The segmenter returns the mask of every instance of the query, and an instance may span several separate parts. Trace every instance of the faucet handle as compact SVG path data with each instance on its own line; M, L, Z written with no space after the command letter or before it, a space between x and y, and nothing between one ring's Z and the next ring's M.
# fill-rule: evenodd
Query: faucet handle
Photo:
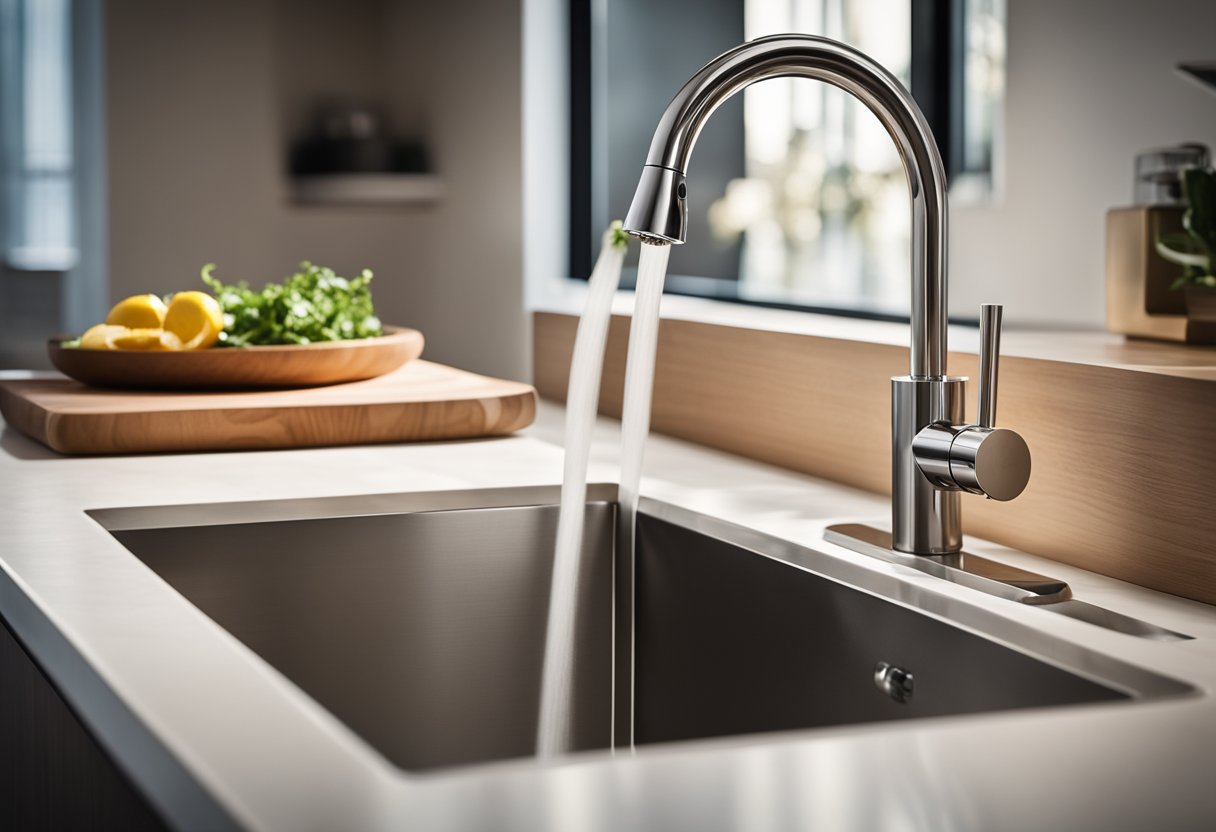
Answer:
M981 307L977 420L976 425L986 428L993 428L995 424L1003 306L996 304L983 304Z
M952 479L960 488L1001 501L1011 500L1023 491L1029 480L1031 461L1028 447L1020 435L1013 431L995 428L1003 305L984 303L981 307L977 417L975 425L964 426L954 438L950 454Z
M1031 454L1025 441L1018 433L1007 429L976 426L965 426L954 436L949 453L949 468L953 484L961 489L999 501L1009 501L1020 495L1029 482L1031 467Z
M1003 306L985 303L981 308L977 419L974 423L955 426L941 421L923 428L913 440L913 451L918 465L931 482L943 488L960 489L1000 501L1012 500L1024 490L1030 478L1031 456L1025 440L1014 431L995 427L1000 340Z

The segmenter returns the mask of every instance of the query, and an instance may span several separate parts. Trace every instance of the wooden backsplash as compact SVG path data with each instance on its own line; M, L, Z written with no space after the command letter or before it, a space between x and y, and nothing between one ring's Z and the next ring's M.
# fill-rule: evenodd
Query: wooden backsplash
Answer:
M999 543L1144 586L1216 605L1216 380L1171 374L1168 366L1155 371L1007 356L1001 364L998 424L1021 432L1033 451L1033 473L1027 490L1013 502L1001 503L964 495L965 531ZM652 420L654 431L875 492L890 493L890 376L907 373L908 349L889 345L666 319L660 325ZM537 312L534 318L534 383L542 397L564 401L577 318L562 314ZM620 416L629 319L612 317L599 407L603 414ZM950 353L951 374L976 377L975 355Z

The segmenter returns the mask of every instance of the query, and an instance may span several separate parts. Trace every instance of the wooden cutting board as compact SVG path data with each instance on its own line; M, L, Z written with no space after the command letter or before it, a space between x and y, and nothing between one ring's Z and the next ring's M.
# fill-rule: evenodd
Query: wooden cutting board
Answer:
M0 381L0 412L9 425L57 451L66 454L100 454L290 448L481 437L509 434L530 424L535 416L535 390L527 384L482 376L417 359L389 374L363 381L309 389L210 393L101 390L62 377Z

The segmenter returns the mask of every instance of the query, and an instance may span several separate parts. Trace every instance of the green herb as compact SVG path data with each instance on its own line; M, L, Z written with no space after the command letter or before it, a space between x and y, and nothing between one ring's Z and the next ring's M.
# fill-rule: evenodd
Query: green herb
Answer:
M610 242L613 247L623 249L627 247L631 239L630 234L623 229L623 222L620 220L615 220L611 222L609 229L611 236Z
M1183 218L1184 233L1163 234L1156 240L1156 249L1163 258L1182 266L1185 272L1173 282L1172 289L1181 289L1189 286L1216 288L1216 169L1192 167L1183 172L1183 186L1188 206Z
M333 270L304 261L300 265L300 270L280 283L270 283L259 291L252 290L244 280L234 284L224 284L212 275L216 264L207 264L201 271L202 279L215 295L223 311L225 326L218 346L240 346L308 343L366 338L383 335L382 324L375 314L369 286L373 276L370 270L364 269L358 277L349 280L337 275Z

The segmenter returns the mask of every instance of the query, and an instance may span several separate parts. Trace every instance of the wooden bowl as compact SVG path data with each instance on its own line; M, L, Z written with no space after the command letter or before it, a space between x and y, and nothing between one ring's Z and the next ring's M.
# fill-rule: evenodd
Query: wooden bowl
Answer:
M390 372L422 354L424 337L417 329L384 326L385 335L364 339L296 345L257 346L238 348L214 348L192 351L96 350L62 346L63 338L48 341L48 352L54 367L65 375L92 386L118 388L218 390L313 387L367 379Z

